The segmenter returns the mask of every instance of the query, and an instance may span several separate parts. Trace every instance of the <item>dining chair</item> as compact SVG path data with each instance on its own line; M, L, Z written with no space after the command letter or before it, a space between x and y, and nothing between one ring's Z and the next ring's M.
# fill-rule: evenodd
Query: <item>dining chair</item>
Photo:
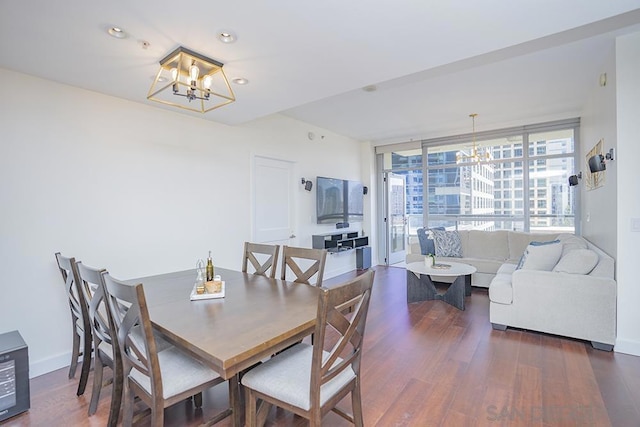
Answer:
M248 267L248 263L250 262L254 270L254 274L266 276L271 278L275 278L279 249L279 245L272 245L244 242L244 251L242 267L242 272L246 274ZM260 259L259 258L256 254L260 255ZM264 259L264 261L259 260Z
M94 359L94 370L92 394L88 412L89 416L96 413L102 387L109 383L103 384L103 373L105 365L112 369L113 375L111 382L113 386L111 398L108 426L116 426L118 419L121 405L123 381L121 360L117 343L113 330L113 322L106 304L103 274L107 270L88 267L77 261L76 265L80 279L82 293L86 303L89 308L88 315L93 337Z
M320 426L323 415L332 410L358 427L364 425L361 401L360 366L364 333L374 275L374 271L369 271L346 283L330 289L322 288L319 296L317 317L314 334L316 338L313 344L300 343L280 353L249 371L243 376L241 382L245 389L246 423L252 427L263 425L270 406L275 405L307 419L312 427ZM351 393L352 414L348 414L335 406L347 395ZM345 314L346 306L354 307L353 312Z
M132 426L135 398L137 397L151 409L151 425L160 427L164 425L164 408L195 395L194 404L199 408L202 403L201 392L225 381L214 371L176 347L171 347L159 352L153 331L142 283L130 285L111 277L108 273L104 272L103 276L107 301L116 332L122 362L124 383L124 399L123 422L125 426ZM212 424L230 415L232 410L228 408L207 422Z
M63 257L59 251L55 255L58 267L64 281L70 309L73 335L71 360L68 377L71 379L75 377L76 370L79 357L82 356L82 365L79 383L77 390L77 396L81 396L85 390L91 365L92 349L92 337L88 314L88 308L82 295L79 275L76 266L75 258Z
M281 279L286 281L286 274L289 269L295 276L294 282L299 283L303 283L320 287L322 284L323 276L327 253L327 249L315 249L285 246L283 248L283 257L281 273ZM308 261L313 261L304 271L302 266L306 262L308 265ZM316 277L315 283L311 283L311 278Z

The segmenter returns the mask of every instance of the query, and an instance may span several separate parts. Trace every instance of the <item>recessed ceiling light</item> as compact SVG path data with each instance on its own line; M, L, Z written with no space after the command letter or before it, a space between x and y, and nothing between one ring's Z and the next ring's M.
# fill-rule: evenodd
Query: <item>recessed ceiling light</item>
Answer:
M218 35L219 40L224 43L232 43L236 41L237 37L234 32L227 30L222 30Z
M107 30L108 34L115 38L122 39L127 37L127 33L122 29L118 27L114 26L115 27L112 27Z
M249 83L249 80L245 78L235 78L231 80L234 84L241 85L245 85Z
M377 90L377 87L374 85L369 85L362 88L362 90L366 92L373 92Z

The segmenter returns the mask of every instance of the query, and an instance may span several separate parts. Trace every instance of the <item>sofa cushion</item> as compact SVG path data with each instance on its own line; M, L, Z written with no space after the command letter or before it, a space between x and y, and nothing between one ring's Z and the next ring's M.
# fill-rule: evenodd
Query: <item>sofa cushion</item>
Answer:
M503 230L491 231L469 230L469 240L467 249L464 253L464 257L473 258L481 258L505 261L509 257L508 236L509 231Z
M560 240L563 245L563 251L562 255L563 257L569 252L576 249L587 249L588 247L587 242L582 238L578 236L570 234L560 234L557 239Z
M502 261L488 259L463 257L462 259L458 258L452 258L448 259L450 261L455 262L459 262L471 265L476 268L477 272L482 273L486 273L495 275L503 263ZM442 260L446 262L447 258Z
M512 283L512 274L497 274L493 279L490 284L489 289L489 297L491 302L502 304L512 304L513 300Z
M559 261L553 269L554 272L561 272L573 274L580 274L585 275L590 273L594 268L598 262L598 256L594 251L587 249L574 249L571 250L561 257Z
M517 266L516 264L508 263L503 263L498 270L496 274L511 274L516 270Z
M558 235L556 234L535 234L524 232L511 231L508 235L509 255L508 259L515 263L521 258L530 242L535 240L541 242L551 241L556 239Z
M432 232L434 237L436 256L439 257L462 257L462 253L460 237L456 231L434 230Z
M551 271L558 262L562 254L563 246L558 239L550 242L532 242L528 245L524 255L524 261L521 268L524 270L532 270Z

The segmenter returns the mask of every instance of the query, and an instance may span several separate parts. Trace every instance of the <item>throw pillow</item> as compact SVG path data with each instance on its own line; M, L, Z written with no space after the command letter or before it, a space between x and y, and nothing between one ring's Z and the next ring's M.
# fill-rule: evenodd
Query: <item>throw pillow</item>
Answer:
M562 254L563 245L557 240L548 242L532 242L528 245L524 255L524 260L521 269L526 270L531 270L552 271L552 270L558 262Z
M574 249L564 255L553 269L554 272L563 272L573 274L580 274L584 275L589 274L598 263L598 256L594 251L587 249Z
M437 230L433 228L432 232L434 237L435 249L435 255L439 257L462 257L462 250L460 237L456 231Z
M561 234L558 238L563 245L563 257L569 252L576 249L587 249L588 247L586 241L582 238L574 235L568 234Z
M427 236L427 231L423 228L417 229L417 234L421 250L421 254L424 255L431 254L435 254L435 250L434 241Z
M422 255L435 254L435 247L432 233L431 230L444 230L444 227L436 227L429 229L421 228L417 229L417 234L421 250Z

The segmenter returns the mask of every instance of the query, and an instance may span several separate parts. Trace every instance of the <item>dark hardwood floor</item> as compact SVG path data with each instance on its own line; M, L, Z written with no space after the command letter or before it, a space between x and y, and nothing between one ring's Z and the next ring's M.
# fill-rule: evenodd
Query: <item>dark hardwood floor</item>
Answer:
M466 302L466 311L460 311L440 301L407 304L405 269L377 267L375 281L365 337L362 373L362 389L365 426L591 426L640 427L640 357L595 350L586 342L522 330L492 331L488 317L489 303L486 289L475 288ZM87 412L91 391L91 378L85 396L75 397L76 381L67 379L67 368L31 379L31 411L4 422L4 426L102 426L106 424L111 387L104 388L97 414L89 418ZM190 402L179 403L166 411L166 426L196 426L228 405L226 386L220 386L205 393L203 411L194 411ZM279 409L272 409L266 426L306 426L305 420ZM345 426L350 424L331 412L323 420L326 426ZM329 281L335 283L347 279L352 273ZM340 406L350 409L348 397ZM228 418L219 425L230 426ZM148 417L139 424L148 425Z

